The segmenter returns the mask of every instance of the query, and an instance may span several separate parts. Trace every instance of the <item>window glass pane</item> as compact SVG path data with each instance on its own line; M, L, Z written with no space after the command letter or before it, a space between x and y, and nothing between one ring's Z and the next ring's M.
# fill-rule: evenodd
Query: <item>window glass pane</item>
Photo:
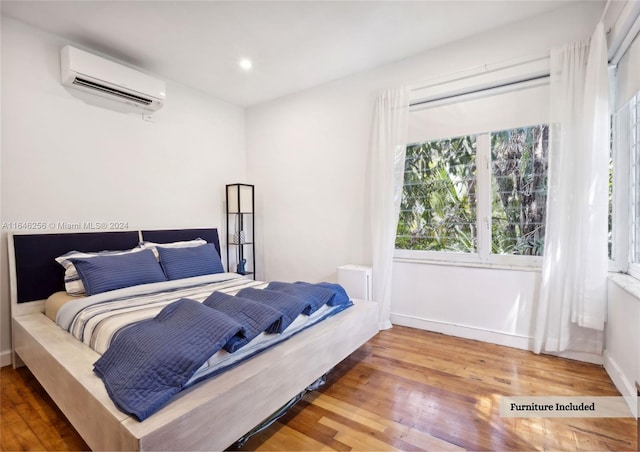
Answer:
M631 191L630 195L631 199L631 262L636 263L640 263L640 94L637 94L631 101L630 105L631 107L631 166L630 185Z
M463 252L475 252L477 248L476 207L476 136L463 136L454 138L425 142L408 146L405 164L404 187L396 240L396 248L402 249Z
M614 190L614 133L615 127L613 114L610 117L610 132L609 155L609 164L608 173L609 177L608 182L608 258L612 260L614 251L613 248L613 212Z
M540 256L543 252L547 190L548 146L548 126L541 125L491 133L492 208L492 254L502 254Z

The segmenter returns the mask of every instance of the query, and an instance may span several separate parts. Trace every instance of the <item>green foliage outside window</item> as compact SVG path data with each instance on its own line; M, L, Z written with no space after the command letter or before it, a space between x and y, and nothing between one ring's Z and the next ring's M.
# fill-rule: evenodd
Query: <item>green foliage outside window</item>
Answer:
M492 253L541 256L543 251L547 192L548 144L548 126L537 126L496 132L491 134L492 202Z
M474 252L477 246L476 213L476 140L473 135L418 144L408 146L405 164L405 174L404 187L395 248L404 249L464 252Z

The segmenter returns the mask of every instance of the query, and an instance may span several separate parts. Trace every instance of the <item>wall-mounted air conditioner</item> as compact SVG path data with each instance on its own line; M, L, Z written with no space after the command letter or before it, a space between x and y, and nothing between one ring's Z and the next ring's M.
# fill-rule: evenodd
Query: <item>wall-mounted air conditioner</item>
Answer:
M137 109L155 111L161 108L165 101L165 82L138 71L117 63L67 45L61 52L61 83L66 86L126 104Z

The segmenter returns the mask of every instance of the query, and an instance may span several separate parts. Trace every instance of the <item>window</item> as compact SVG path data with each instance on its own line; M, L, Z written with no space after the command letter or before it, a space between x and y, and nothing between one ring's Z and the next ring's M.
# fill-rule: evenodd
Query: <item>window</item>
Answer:
M492 253L534 256L541 256L543 251L547 192L548 146L548 126L543 125L496 132L491 134L492 201L491 208L491 223Z
M395 247L403 249L461 252L475 252L477 241L476 212L476 140L474 136L464 136L412 145L408 146L405 164L405 176L400 216Z
M396 241L396 249L464 253L475 254L480 261L487 262L492 255L541 256L543 251L546 204L546 185L548 162L548 125L537 125L481 134L442 139L413 144L407 147L404 187Z
M640 91L622 105L614 115L614 144L613 173L611 182L612 188L612 251L611 256L613 261L610 267L612 271L626 272L635 277L640 279Z
M611 255L610 270L627 273L640 280L640 76L640 39L631 29L626 36L620 35L622 43L615 53L610 66L610 80L613 87L612 106L613 159L612 184Z
M416 89L408 119L408 139L402 200L396 239L396 258L460 263L530 266L540 265L543 251L546 207L549 131L549 78L538 75L548 70L548 61L542 59L442 82L437 81L430 85Z
M615 130L616 126L614 113L612 114L610 120L610 135L609 158L609 163L608 174L609 174L608 187L608 257L610 261L615 261L614 250L614 240L613 236L614 224L614 192L615 174L614 170L615 152ZM615 263L612 268L615 270ZM611 262L609 267L612 267Z

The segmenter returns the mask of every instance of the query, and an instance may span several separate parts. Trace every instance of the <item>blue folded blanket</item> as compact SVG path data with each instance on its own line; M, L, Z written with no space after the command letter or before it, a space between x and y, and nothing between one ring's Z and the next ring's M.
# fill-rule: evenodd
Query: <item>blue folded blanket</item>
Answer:
M344 305L349 303L350 299L343 287L338 284L325 282L314 284L299 281L294 283L278 282L270 282L266 289L280 291L302 298L310 300L315 305L317 309L325 304L332 306Z
M334 298L329 301L327 305L333 306L337 306L348 305L352 304L349 296L346 291L341 285L335 283L321 282L315 285L326 288L332 290L335 294ZM308 284L303 282L297 282L300 284Z
M265 289L245 288L237 292L236 296L264 303L277 310L282 314L282 321L277 331L270 331L280 333L283 331L296 319L298 315L303 314L309 315L311 312L311 304L307 301L297 297L289 295L285 293Z
M282 323L283 314L267 304L236 296L229 295L215 290L202 304L223 312L244 326L244 336L235 335L225 344L223 348L230 353L233 353L263 332L271 333L279 331Z
M94 372L104 381L107 391L116 405L122 410L135 416L141 421L157 410L182 388L201 365L237 334L244 334L242 325L224 313L189 299L181 299L166 306L155 318L139 322L121 331L108 349L94 365Z

